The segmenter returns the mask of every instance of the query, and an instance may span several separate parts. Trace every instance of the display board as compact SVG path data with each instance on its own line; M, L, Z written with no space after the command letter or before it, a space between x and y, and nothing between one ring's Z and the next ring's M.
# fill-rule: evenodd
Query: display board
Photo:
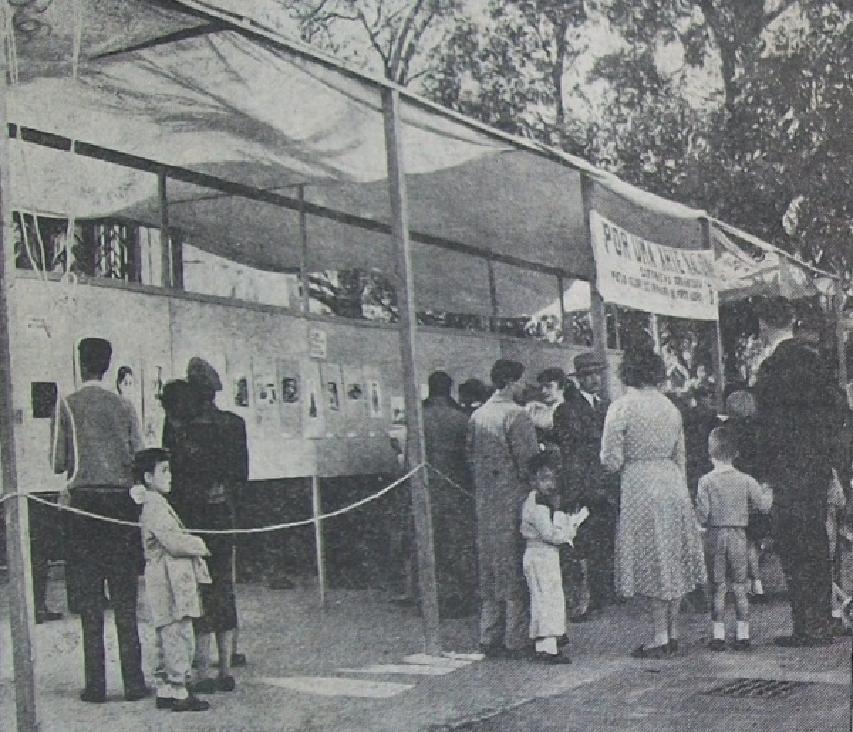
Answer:
M125 395L139 412L145 444L160 444L164 415L157 396L168 379L185 377L188 361L195 356L205 359L217 371L223 387L216 397L217 405L245 419L250 455L250 479L261 480L311 476L329 477L364 474L392 474L399 469L391 437L402 447L405 443L405 416L398 330L392 325L318 319L270 307L216 301L185 294L142 293L119 287L68 285L21 277L14 288L18 324L13 341L13 371L18 429L17 443L23 487L32 490L59 490L65 481L53 475L47 462L52 393L66 394L80 386L74 355L77 341L86 335L110 339L115 353L104 385L114 389L119 366L131 367L134 382ZM416 378L423 398L429 374L440 369L451 375L455 397L459 384L472 377L488 383L490 366L499 358L514 358L525 364L530 382L546 366L560 366L570 372L574 355L582 349L568 349L524 339L504 338L491 334L421 328L418 333Z

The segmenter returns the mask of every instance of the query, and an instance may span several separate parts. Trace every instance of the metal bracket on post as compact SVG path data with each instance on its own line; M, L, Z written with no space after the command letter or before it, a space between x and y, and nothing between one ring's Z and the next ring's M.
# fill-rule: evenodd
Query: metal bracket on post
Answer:
M382 95L389 190L391 209L391 227L393 239L396 246L398 282L397 297L400 321L399 329L407 432L407 453L409 466L413 467L425 463L425 447L422 408L416 375L415 342L416 316L415 312L413 271L409 237L407 201L398 91L383 87ZM421 608L423 615L426 652L432 654L440 653L440 636L431 510L426 471L422 469L414 473L410 480L416 537Z

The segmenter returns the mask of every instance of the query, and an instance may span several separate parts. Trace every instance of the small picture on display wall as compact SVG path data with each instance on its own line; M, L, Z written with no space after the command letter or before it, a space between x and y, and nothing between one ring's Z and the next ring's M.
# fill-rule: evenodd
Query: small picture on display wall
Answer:
M374 381L370 383L370 416L373 418L382 418L381 401L381 392L379 383Z
M392 423L400 425L405 424L406 420L404 397L398 396L392 396L391 399Z
M272 379L263 377L256 382L256 397L258 405L273 405L278 402L276 386Z
M348 400L357 401L363 399L363 392L362 385L358 383L352 383L347 386L346 392Z
M339 411L340 407L338 383L329 381L326 386L328 406L331 411Z
M283 403L296 403L299 399L299 388L298 379L295 377L285 377L282 379L281 392L282 396L281 396Z
M238 377L234 383L234 405L238 407L249 407L249 392L248 379L245 377Z
M315 394L311 391L309 402L309 417L313 418L317 418L318 414L317 403Z

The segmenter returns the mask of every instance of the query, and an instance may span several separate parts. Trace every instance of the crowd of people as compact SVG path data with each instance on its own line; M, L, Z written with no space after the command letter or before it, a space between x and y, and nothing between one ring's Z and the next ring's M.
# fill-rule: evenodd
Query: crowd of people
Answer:
M490 371L492 390L472 379L459 386L459 404L452 397L452 379L442 370L430 375L424 408L424 430L434 528L440 615L447 618L479 613L479 644L488 658L532 658L547 663L570 663L567 622L584 622L603 608L629 597L643 598L651 621L632 657L665 660L679 651L681 609L686 596L699 594L710 602L711 650L750 648L749 599L763 596L759 556L769 539L782 562L792 614L793 633L775 639L780 646L822 646L843 630L840 603L846 599L838 569L838 535L851 539L846 499L850 483L850 419L846 400L819 351L816 322L807 316L796 320L787 302L775 300L759 308L759 322L769 348L753 385L729 388L722 419L701 392L694 410L685 413L663 391L665 364L647 343L626 348L619 372L626 392L610 404L603 396L605 364L593 352L576 355L569 375L558 367L543 369L530 389L521 363L499 358ZM148 698L137 624L137 576L144 572L147 602L157 639L156 708L200 712L209 705L196 695L235 690L232 667L246 663L235 647L238 624L233 568L236 495L248 479L248 455L244 420L215 406L215 395L223 386L214 368L201 358L190 359L185 378L165 383L160 399L166 416L161 447L143 449L135 409L122 392L131 387L132 371L120 369L115 391L102 383L111 361L110 342L88 337L78 344L82 388L57 400L51 431L50 459L55 472L67 475L67 489L59 499L70 507L118 521L106 523L85 514L71 513L66 528L66 579L69 609L81 616L85 682L82 701L105 702L104 608L113 607L125 700ZM729 588L736 598L734 639L726 641L726 598ZM51 620L40 579L39 620ZM217 673L211 673L211 641L219 652ZM192 535L199 528L224 532Z
M666 366L649 344L639 343L627 349L619 371L626 393L609 405L601 395L604 364L592 352L577 355L571 375L556 366L538 373L535 387L525 383L522 363L500 359L490 373L494 392L468 415L451 401L451 380L443 371L433 374L424 408L428 462L441 462L439 477L431 477L440 614L451 618L479 606L480 646L487 658L536 658L551 663L569 663L567 622L583 622L604 606L635 596L646 601L651 622L644 641L630 651L635 658L666 659L679 651L681 611L688 597L710 607L711 650L750 648L749 601L764 599L759 556L770 545L781 560L792 614L792 633L774 639L779 646L822 646L845 630L841 605L853 579L840 576L837 535L848 537L846 501L850 483L850 424L848 404L818 346L820 321L808 312L797 320L789 302L776 298L757 303L760 329L768 348L752 386L734 384L726 390L724 417L717 414L711 389L698 388L692 407L662 392ZM445 477L473 488L473 511L456 495L448 502ZM726 639L725 611L728 591L735 597L734 638Z

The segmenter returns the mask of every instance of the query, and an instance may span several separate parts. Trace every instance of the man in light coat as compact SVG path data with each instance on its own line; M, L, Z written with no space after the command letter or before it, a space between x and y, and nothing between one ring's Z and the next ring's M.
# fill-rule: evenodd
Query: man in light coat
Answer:
M523 657L528 643L528 600L522 568L523 545L520 532L520 515L522 502L530 490L527 472L528 462L538 451L535 429L531 419L516 401L522 390L523 365L518 362L500 359L493 366L490 377L497 391L470 417L466 446L475 489L476 535L481 608L480 613L480 645L487 657Z

